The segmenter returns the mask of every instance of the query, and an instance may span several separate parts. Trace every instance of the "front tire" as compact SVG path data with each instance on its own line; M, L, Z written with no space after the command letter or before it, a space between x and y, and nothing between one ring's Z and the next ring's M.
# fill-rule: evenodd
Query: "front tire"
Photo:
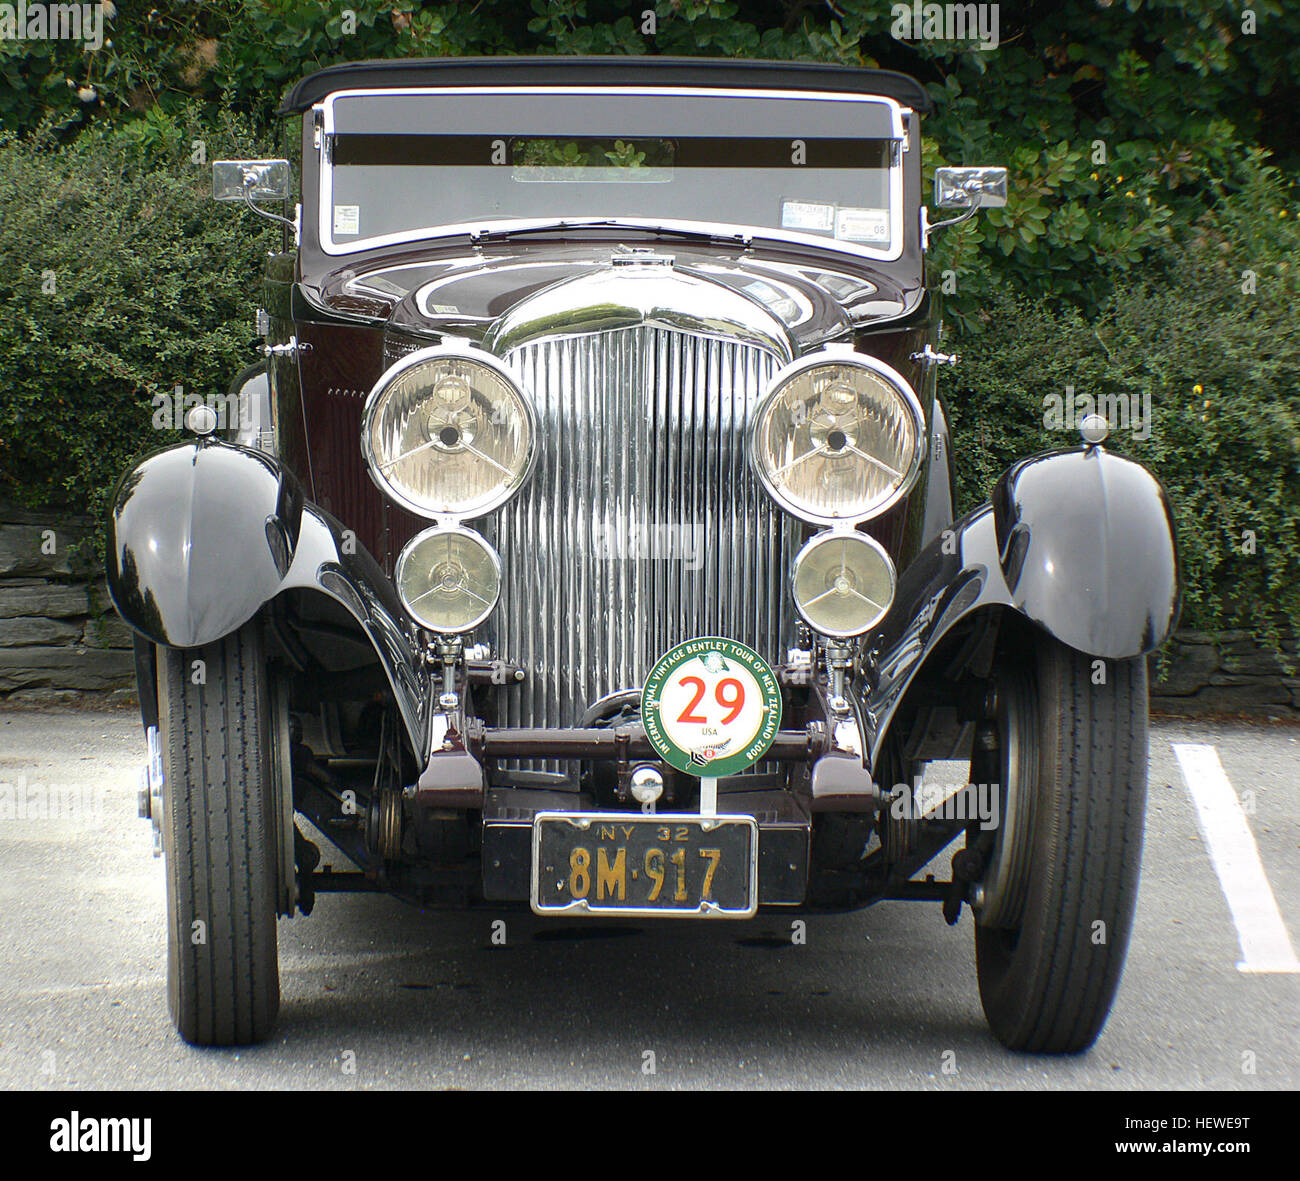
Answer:
M169 1008L177 1030L186 1041L201 1046L246 1045L264 1040L272 1030L280 1006L276 923L279 884L278 831L268 674L256 623L198 650L159 649L160 738L164 767L163 835L167 878Z
M1077 1053L1091 1047L1106 1021L1122 974L1137 896L1147 785L1147 681L1145 660L1097 661L1038 633L1032 665L999 685L999 719L1024 728L1017 742L1001 741L1003 784L1020 775L1019 788L1032 794L1028 857L1011 871L1022 875L1021 898L1009 920L1005 908L997 926L982 922L977 911L976 956L981 1002L994 1035L1009 1049L1044 1053ZM1008 744L1016 753L1008 766Z

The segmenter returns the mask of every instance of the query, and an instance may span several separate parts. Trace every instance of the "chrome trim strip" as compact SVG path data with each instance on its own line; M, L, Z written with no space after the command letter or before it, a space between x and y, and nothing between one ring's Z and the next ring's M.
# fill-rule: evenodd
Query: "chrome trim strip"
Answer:
M526 86L522 85L384 88L356 88L334 91L313 107L326 112L325 129L327 133L333 129L332 106L335 101L343 98L488 94L495 95L656 95L678 97L711 97L809 100L823 102L883 105L891 112L892 138L902 141L907 137L902 114L906 109L896 100L884 95L813 90L752 88L587 85L571 84L562 86Z

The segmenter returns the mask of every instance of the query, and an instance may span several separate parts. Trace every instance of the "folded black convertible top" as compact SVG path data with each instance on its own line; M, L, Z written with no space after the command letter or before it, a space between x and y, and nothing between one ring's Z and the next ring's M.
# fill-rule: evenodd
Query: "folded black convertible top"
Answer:
M277 114L286 115L302 112L330 93L342 89L370 89L478 85L613 85L707 87L745 89L794 89L887 96L924 114L932 108L929 97L919 82L907 75L890 71L817 63L675 57L597 56L552 55L373 60L335 65L303 78L288 92Z

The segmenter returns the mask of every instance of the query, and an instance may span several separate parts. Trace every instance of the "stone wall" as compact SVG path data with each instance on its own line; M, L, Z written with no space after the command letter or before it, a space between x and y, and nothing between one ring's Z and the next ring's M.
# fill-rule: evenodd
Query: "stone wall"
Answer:
M1166 667L1162 676L1157 673L1157 657L1151 659L1151 711L1184 715L1237 714L1254 717L1300 720L1300 675L1300 659L1295 636L1283 641L1282 652L1292 669L1284 668L1278 653L1257 644L1248 631L1228 631L1215 633L1180 630L1164 651Z
M104 585L92 579L91 527L88 519L31 512L0 502L0 704L36 704L89 699L95 701L125 701L134 699L134 670L131 633L112 611Z

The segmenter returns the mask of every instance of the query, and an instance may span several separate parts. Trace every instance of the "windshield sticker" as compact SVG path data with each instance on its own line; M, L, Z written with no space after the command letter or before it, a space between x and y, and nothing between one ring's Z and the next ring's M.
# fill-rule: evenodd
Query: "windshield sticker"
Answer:
M840 208L836 215L835 237L840 240L855 241L884 241L889 239L889 218L887 209L859 208Z
M359 233L359 225L360 207L356 205L335 205L334 209L333 232L335 236L344 235L355 235Z
M834 205L793 200L783 200L781 206L781 228L827 232L831 232L834 224L835 209Z

